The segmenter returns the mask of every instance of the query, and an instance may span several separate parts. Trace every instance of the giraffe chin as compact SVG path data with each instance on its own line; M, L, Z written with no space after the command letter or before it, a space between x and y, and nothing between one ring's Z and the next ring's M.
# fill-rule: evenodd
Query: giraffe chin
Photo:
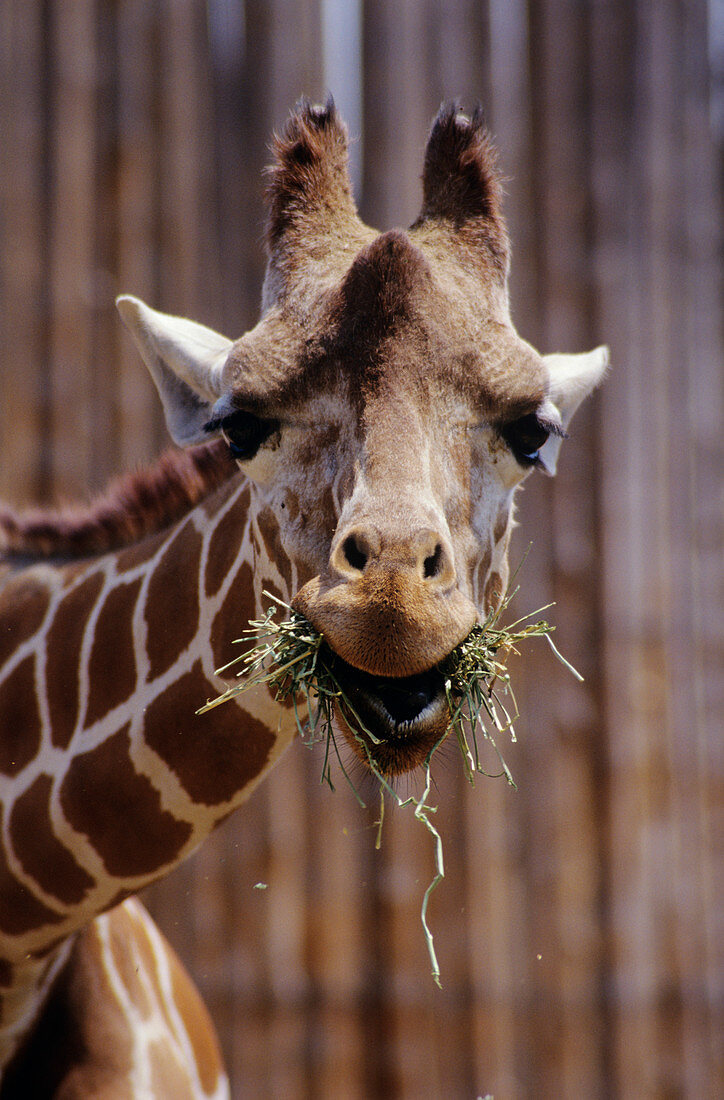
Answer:
M337 724L350 747L368 768L372 765L385 776L394 777L424 765L430 752L446 736L449 714L442 676L436 668L410 677L400 678L372 676L338 660L335 671L349 701L349 707L342 703L337 706Z

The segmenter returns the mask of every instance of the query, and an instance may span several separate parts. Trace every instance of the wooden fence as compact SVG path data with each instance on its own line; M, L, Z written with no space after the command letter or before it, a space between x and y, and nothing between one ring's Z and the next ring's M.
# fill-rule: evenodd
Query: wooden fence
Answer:
M295 745L263 788L192 860L145 898L189 966L219 1027L236 1097L330 1097L661 1098L722 1096L722 915L721 590L721 88L715 86L721 20L703 0L367 0L0 0L0 494L18 503L81 496L165 446L158 400L114 312L114 294L126 290L236 336L255 320L263 266L261 176L270 132L302 93L322 98L329 82L357 131L354 167L362 216L383 229L415 218L426 127L442 98L482 101L501 151L514 253L511 302L519 332L545 352L611 345L613 370L599 397L578 417L555 482L536 477L522 497L514 560L534 541L521 578L524 610L555 600L559 643L587 678L580 686L540 647L531 646L516 671L522 718L508 756L519 790L488 779L470 788L451 752L436 791L448 873L429 910L443 973L442 992L432 984L419 918L421 896L433 869L431 838L405 811L388 814L381 851L374 850L376 803L363 812L342 780L334 794L320 784L320 756Z

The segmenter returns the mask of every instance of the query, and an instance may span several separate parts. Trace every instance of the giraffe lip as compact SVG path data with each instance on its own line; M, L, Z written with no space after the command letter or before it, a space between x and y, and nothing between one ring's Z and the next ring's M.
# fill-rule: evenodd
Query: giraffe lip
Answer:
M437 667L408 677L392 677L378 676L359 670L337 658L334 671L348 696L350 704L373 735L387 742L405 741L427 731L431 725L438 725L443 712L447 712L444 679Z

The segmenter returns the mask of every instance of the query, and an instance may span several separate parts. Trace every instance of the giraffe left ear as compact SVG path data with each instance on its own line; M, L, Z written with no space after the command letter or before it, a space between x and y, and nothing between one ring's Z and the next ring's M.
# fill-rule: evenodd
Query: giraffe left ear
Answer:
M550 374L549 399L559 412L563 428L567 428L577 408L604 378L609 365L609 349L603 344L590 352L578 354L553 354L543 357ZM551 434L540 451L541 464L549 475L555 475L562 438Z
M116 304L152 376L162 400L168 428L174 441L183 446L205 439L204 426L211 418L211 408L222 393L221 374L233 342L214 331L189 320L155 311L135 297L124 295L117 299Z

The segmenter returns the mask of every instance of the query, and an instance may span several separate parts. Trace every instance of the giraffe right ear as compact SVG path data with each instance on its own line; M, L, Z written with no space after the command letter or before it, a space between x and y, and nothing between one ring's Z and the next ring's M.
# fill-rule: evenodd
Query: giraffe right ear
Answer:
M211 418L211 409L222 393L221 376L232 342L214 331L192 321L155 311L135 297L124 295L116 299L116 304L150 372L160 394L169 431L175 442L183 446L205 440L204 426Z
M542 357L549 371L550 381L549 398L560 416L562 427L566 429L580 404L604 378L609 366L609 348L602 345L587 353L569 354L553 354ZM550 475L555 475L562 438L552 434L540 450L541 467Z

